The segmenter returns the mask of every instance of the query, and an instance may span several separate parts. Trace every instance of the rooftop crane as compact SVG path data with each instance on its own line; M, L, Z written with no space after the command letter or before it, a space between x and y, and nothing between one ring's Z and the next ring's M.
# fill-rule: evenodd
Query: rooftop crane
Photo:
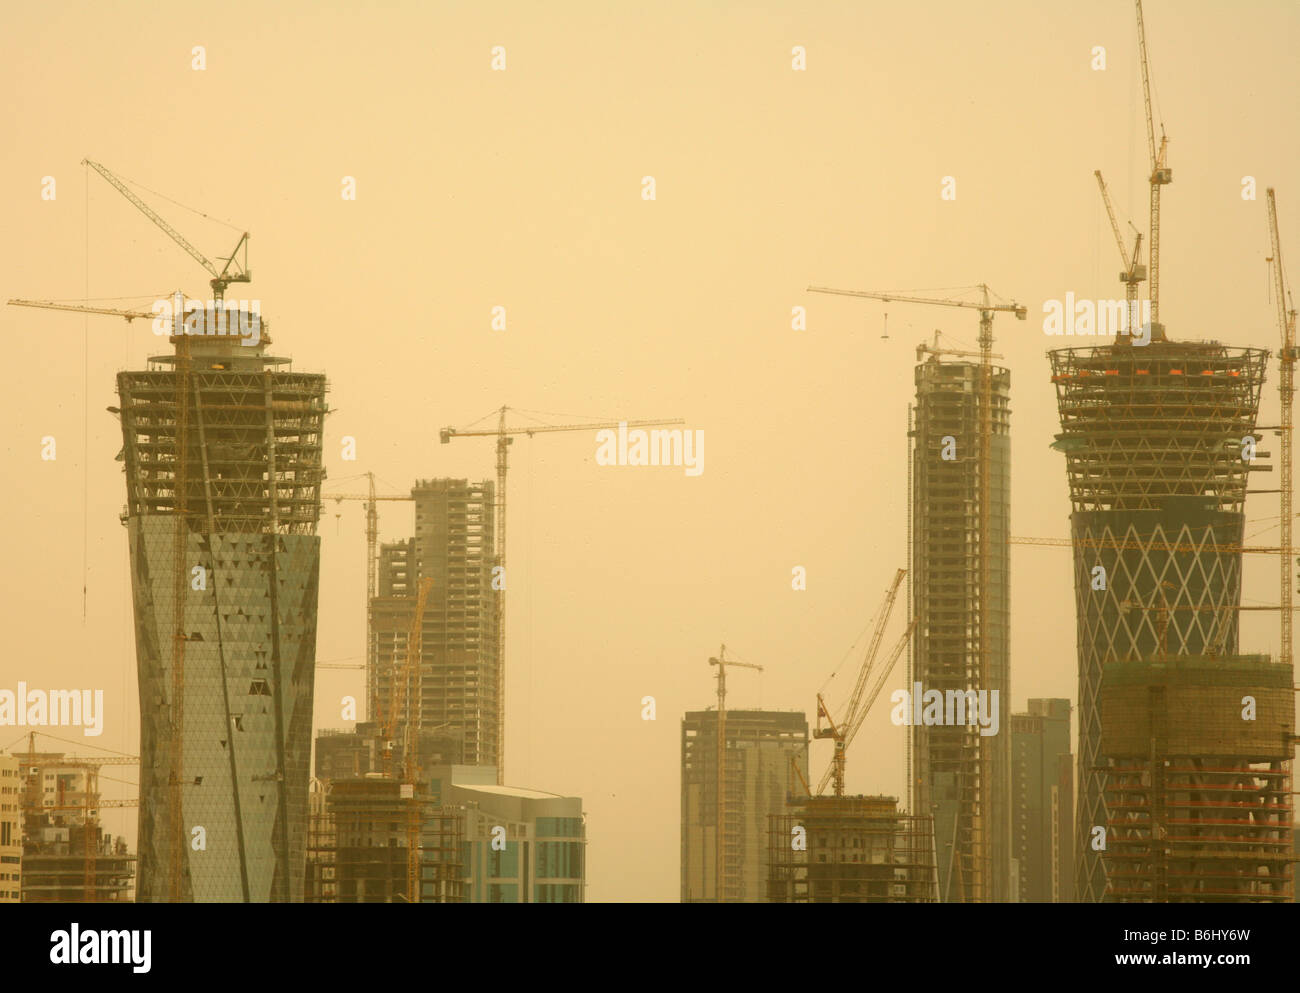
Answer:
M506 563L506 511L508 447L516 435L532 436L541 433L618 429L621 423L628 428L685 424L682 419L657 419L595 422L580 424L506 426L507 413L512 409L503 405L498 412L498 427L478 429L446 427L440 430L440 442L447 445L453 438L474 437L496 437L496 513L495 530L496 564L504 575ZM504 584L495 593L495 617L497 633L497 705L498 711L496 748L498 785L504 784L505 750L505 605L506 588Z
M988 284L978 284L982 299L978 302L913 296L886 292L849 290L809 286L808 291L881 300L975 309L980 313L978 346L980 354L979 371L980 380L978 478L979 482L978 570L978 630L979 670L981 685L988 686L991 666L989 606L991 579L991 511L990 507L992 415L992 370L993 318L997 312L1011 313L1019 320L1027 319L1027 308L1014 302L995 305ZM990 869L983 877L991 876L991 864L981 825L988 805L984 802L977 817L976 840L977 858ZM979 782L984 785L992 782L990 748L982 735L977 745L979 756Z
M1293 473L1293 415L1296 350L1296 310L1287 285L1282 259L1274 188L1267 188L1268 215L1277 307L1277 318L1281 341L1279 353L1280 374L1279 383L1281 418L1280 428L1281 440L1281 535L1280 540L1282 551L1280 592L1281 596L1281 623L1280 662L1290 666L1293 657L1292 594L1291 566L1293 551L1292 529Z
M934 345L928 345L923 342L916 347L916 362L922 362L926 354L936 357L944 355L979 358L981 353L973 351L953 349L940 347L939 340L941 333L937 328L934 332ZM1004 359L1003 355L996 353L991 353L990 358Z
M1150 306L1151 340L1165 340L1164 330L1159 317L1160 216L1161 186L1172 183L1172 170L1166 163L1168 141L1162 124L1158 149L1156 144L1150 91L1149 70L1142 5L1141 0L1135 0L1148 147L1151 166L1150 182L1150 232L1148 243L1150 278Z
M844 796L846 756L847 750L903 650L915 627L916 621L912 622L887 658L874 683L870 681L885 629L899 589L908 570L899 568L877 613L878 620L859 667L855 683L840 724L836 724L821 693L817 697L817 725L812 737L819 739L831 738L835 743L832 760L818 784L815 795L822 796L828 784L833 782L835 797Z
M1137 231L1131 260L1125 245L1111 198L1100 170L1094 172L1116 241L1124 267L1119 276L1120 281L1124 284L1126 295L1126 311L1129 333L1133 332L1137 325L1139 284L1147 278L1147 267L1140 263L1142 233Z
M410 495L380 495L376 493L374 472L367 472L369 488L367 494L324 494L323 498L339 501L363 501L366 511L367 565L366 635L367 659L372 659L375 651L374 641L373 602L377 595L378 545L378 524L377 501L397 501L412 502L415 498ZM378 676L373 670L367 677L367 719L375 720L377 700L375 688Z
M207 270L212 277L210 284L216 301L223 300L226 287L231 283L251 281L251 272L247 266L247 250L249 233L243 233L229 257L218 257L226 263L219 272L210 260L142 200L120 179L104 166L88 159L83 159L83 164L92 168L97 172ZM244 254L242 264L237 258L242 247ZM230 272L232 264L236 271Z
M763 667L755 664L726 658L726 645L722 643L718 656L708 658L709 665L717 667L718 728L716 774L715 875L715 902L725 903L725 846L726 824L725 780L726 764L726 712L725 708L726 682L725 672L728 666L749 668L761 672Z

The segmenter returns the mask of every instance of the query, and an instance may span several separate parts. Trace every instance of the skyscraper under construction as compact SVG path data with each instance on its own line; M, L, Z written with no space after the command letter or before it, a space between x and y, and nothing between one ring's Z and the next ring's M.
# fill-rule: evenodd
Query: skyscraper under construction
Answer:
M990 706L996 690L997 734L983 735L977 723L918 725L911 727L910 774L913 814L934 819L940 900L944 902L981 902L1010 900L1011 862L1009 600L1008 544L1010 508L1009 370L993 367L991 389L989 476L987 490L980 483L980 365L967 362L943 362L933 356L915 367L916 401L911 428L911 612L917 619L908 689L956 694L987 692ZM988 492L989 582L980 582L981 498ZM987 623L988 673L981 672L982 623Z
M175 354L151 357L147 369L118 374L127 494L123 522L128 528L141 711L141 744L138 899L142 901L295 901L302 900L317 609L322 428L326 411L324 375L292 372L288 360L267 355L268 335L255 344L230 336L172 337Z
M1053 447L1065 453L1072 511L1079 670L1077 890L1079 900L1211 901L1290 899L1290 738L1294 725L1289 666L1237 655L1245 497L1256 454L1256 422L1267 351L1212 343L1172 342L1158 331L1144 347L1125 335L1106 345L1049 352L1062 429Z
M462 479L419 480L411 490L415 506L416 534L411 540L381 546L377 598L372 606L375 632L369 674L378 720L392 712L394 675L405 656L421 578L433 579L421 621L420 661L413 690L419 702L419 726L426 731L441 731L459 741L461 760L466 765L497 766L500 735L496 590L503 588L504 577L494 575L494 484L490 481L475 483Z

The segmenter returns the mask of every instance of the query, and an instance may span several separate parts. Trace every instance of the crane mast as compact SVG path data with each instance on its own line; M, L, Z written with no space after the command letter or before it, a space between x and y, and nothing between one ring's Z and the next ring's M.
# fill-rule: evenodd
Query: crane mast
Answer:
M725 891L725 868L726 810L725 794L726 784L726 720L725 699L726 693L725 672L728 665L763 671L763 666L726 658L724 643L717 657L712 657L708 660L710 665L717 667L717 697L718 701L717 734L715 854L715 902L720 903L726 902Z
M1096 169L1094 172L1115 238L1124 268L1118 277L1125 287L1126 297L1126 317L1130 335L1137 329L1139 284L1147 278L1147 268L1140 264L1142 234L1137 232L1132 257L1128 254L1108 189L1100 171Z
M1280 372L1279 383L1281 418L1281 478L1279 482L1281 501L1281 545L1280 606L1281 624L1279 661L1288 666L1292 665L1293 651L1292 606L1293 582L1291 574L1293 551L1293 415L1296 344L1295 332L1296 310L1288 305L1290 298L1283 266L1274 188L1266 190L1278 324L1281 341L1279 356Z
M363 502L366 515L367 563L366 636L367 703L367 720L377 720L378 698L376 692L377 675L373 662L376 653L374 630L374 601L378 594L377 584L378 564L378 520L377 501L393 501L412 502L415 498L410 495L377 495L375 487L375 473L369 472L364 474L368 479L368 494L324 494L323 498L341 502L345 500Z
M1159 315L1160 236L1160 188L1172 182L1172 170L1166 165L1167 141L1162 125L1158 149L1156 143L1150 89L1149 69L1143 13L1141 0L1135 0L1148 147L1151 166L1149 219L1150 231L1148 242L1151 326L1151 340L1164 340L1164 334Z

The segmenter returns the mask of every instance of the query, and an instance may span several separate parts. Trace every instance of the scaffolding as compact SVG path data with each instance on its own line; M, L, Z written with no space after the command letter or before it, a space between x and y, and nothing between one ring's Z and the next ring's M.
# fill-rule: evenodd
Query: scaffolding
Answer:
M333 903L380 903L407 902L409 824L413 802L418 823L419 903L463 903L465 896L463 853L464 811L458 807L436 806L432 798L418 785L415 798L403 795L403 783L374 774L325 784L313 804L308 836L308 902Z
M98 768L95 762L68 758L61 753L38 753L32 750L17 754L22 792L20 799L22 823L21 901L25 903L128 903L135 869L135 858L128 854L125 840L105 834L98 821L102 801L98 786ZM119 800L109 805L122 807L126 803Z
M1237 653L1244 509L1250 472L1264 470L1256 422L1268 351L1213 343L1154 340L1141 348L1129 343L1058 349L1049 353L1062 429L1052 447L1065 454L1070 495L1079 656L1079 760L1075 886L1080 900L1094 902L1119 896L1143 898L1128 886L1132 865L1093 848L1094 829L1127 819L1108 810L1112 800L1127 806L1137 800L1130 759L1151 763L1151 736L1103 756L1102 699L1107 697L1112 714L1108 733L1115 739L1123 707L1148 708L1152 689L1122 679L1118 662L1160 662L1210 670L1228 665ZM1210 760L1216 754L1206 741L1188 741L1189 749L1169 754ZM1236 726L1223 731L1248 737L1238 693ZM1186 705L1228 707L1230 699L1212 696ZM1112 884L1107 877L1112 865L1126 876ZM1109 760L1117 760L1114 782L1109 782ZM1275 742L1262 758L1275 755Z
M204 356L195 345L194 367L189 376L192 410L184 439L185 472L178 461L175 356L153 356L146 371L121 372L118 376L128 481L128 504L124 517L174 513L181 502L178 485L185 480L184 504L191 509L190 529L201 533L284 534L315 535L324 470L321 455L326 385L324 375L286 372L287 359L256 355L256 367L238 368L250 362L240 354Z
M929 903L938 901L938 882L932 817L899 813L897 797L880 796L804 797L785 813L769 815L768 878L768 902L782 903Z
M909 694L919 682L925 691L998 691L999 726L1006 727L1010 716L1009 612L1010 416L1010 372L1004 368L993 368L991 390L989 480L980 480L980 365L968 362L942 362L935 356L915 367L916 399L911 437L911 501L912 609L918 619ZM910 790L913 813L934 817L946 855L940 870L943 899L961 903L1010 899L1010 751L1008 735L984 736L977 726L921 725L910 729ZM982 501L988 496L989 583L981 582ZM989 672L982 673L982 644L989 645Z
M1294 889L1290 756L1295 722L1290 667L1259 656L1216 658L1159 657L1107 664L1102 691L1102 761L1106 771L1107 820L1104 855L1109 882L1103 898L1108 902L1292 902Z
M1153 341L1146 347L1101 346L1055 350L1049 353L1062 428L1053 447L1065 452L1073 511L1160 509L1166 496L1189 496L1204 500L1223 512L1242 512L1252 461L1243 458L1243 438L1253 437L1268 350L1230 347L1214 342Z

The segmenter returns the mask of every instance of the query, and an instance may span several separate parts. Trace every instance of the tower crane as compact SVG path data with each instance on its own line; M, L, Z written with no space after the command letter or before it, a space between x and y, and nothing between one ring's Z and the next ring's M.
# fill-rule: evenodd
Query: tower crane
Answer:
M477 437L494 437L496 441L496 488L495 553L496 563L504 576L506 563L506 510L508 447L518 435L532 436L541 433L618 429L621 423L627 427L658 427L684 424L683 419L619 420L579 424L549 425L544 424L507 426L507 413L513 409L503 405L498 412L497 428L462 428L446 427L440 430L440 442L447 445L454 438ZM495 593L495 618L497 634L497 732L496 749L498 786L504 784L505 750L505 604L506 588L504 584Z
M709 665L717 667L718 730L716 771L717 775L715 842L715 902L725 903L725 873L724 869L726 825L725 781L726 763L726 712L725 708L726 682L725 672L728 666L749 668L761 672L763 667L755 664L726 658L726 645L722 643L718 656L708 658Z
M324 494L323 498L339 501L363 501L366 513L367 562L366 638L367 670L371 668L369 662L375 651L374 643L373 602L377 595L378 543L378 522L377 501L395 501L412 502L415 498L410 495L380 495L376 493L374 472L367 472L368 484L368 494ZM376 672L370 671L367 680L367 720L375 720L377 700L375 687L378 677Z
M1147 268L1140 263L1140 257L1142 234L1137 231L1131 260L1126 248L1111 199L1100 169L1094 172L1117 244L1124 267L1119 276L1120 281L1125 285L1128 328L1131 335L1137 325L1139 284L1147 278Z
M251 281L251 272L247 266L247 250L249 233L243 233L229 257L219 257L225 264L220 270L201 252L143 201L120 179L104 166L87 158L81 163L90 167L98 173L211 274L210 284L216 301L223 300L226 287L231 283ZM244 252L242 263L238 258L241 248ZM233 265L236 271L231 271Z
M1280 583L1281 604L1280 661L1290 666L1293 657L1292 604L1293 585L1290 572L1293 552L1292 532L1293 470L1293 413L1296 352L1296 310L1287 285L1282 259L1274 188L1267 188L1268 215L1277 307L1277 318L1281 342L1279 354L1280 373L1279 382L1281 418L1280 426L1281 442L1281 537L1282 555Z
M1014 302L997 304L992 301L993 294L987 284L979 284L980 302L940 298L919 297L887 292L850 290L809 286L808 291L880 300L975 309L980 313L978 346L980 354L979 373L980 380L978 478L979 485L978 568L978 601L979 669L981 685L988 685L991 666L991 648L989 626L989 606L991 579L991 518L990 513L992 410L992 364L993 322L995 314L1001 312L1012 313L1019 321L1027 318L1027 307ZM990 747L981 735L977 745L979 757L979 783L992 783ZM989 805L985 796L977 818L976 859L982 864L988 861L982 823ZM991 875L991 871L983 873L986 878Z
M846 756L847 750L916 627L917 621L913 619L886 659L874 682L870 682L883 635L898 592L907 570L899 568L878 612L878 621L860 665L854 686L841 723L836 724L821 694L817 696L817 727L813 733L813 738L834 740L833 759L819 782L815 795L822 796L828 784L833 782L835 797L844 796ZM823 718L828 726L822 727Z
M1148 147L1151 166L1150 181L1150 201L1148 250L1150 273L1150 302L1151 340L1165 340L1164 329L1159 317L1160 233L1160 211L1161 187L1172 182L1172 170L1166 162L1168 141L1162 123L1159 147L1156 143L1150 91L1149 69L1143 13L1141 0L1135 0Z

